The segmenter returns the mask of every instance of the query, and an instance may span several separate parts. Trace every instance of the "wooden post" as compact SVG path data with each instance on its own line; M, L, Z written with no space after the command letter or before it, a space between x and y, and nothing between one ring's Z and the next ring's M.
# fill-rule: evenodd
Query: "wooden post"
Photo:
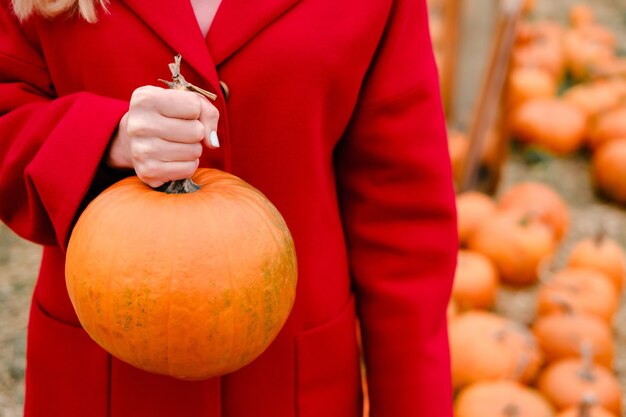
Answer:
M459 192L480 188L488 192L493 192L499 180L501 166L504 162L507 145L508 135L502 121L498 121L499 111L504 103L505 90L516 33L522 10L522 0L501 0L494 37L486 73L470 125L469 136L469 149L465 161ZM492 166L482 167L481 162L490 130L496 126L499 128L498 141L498 155ZM481 168L487 168L487 172L481 173Z
M454 94L458 56L458 50L461 19L461 14L462 0L445 0L443 7L443 21L444 31L446 38L446 47L442 58L443 64L440 73L441 91L443 107L448 120L453 120L454 116Z

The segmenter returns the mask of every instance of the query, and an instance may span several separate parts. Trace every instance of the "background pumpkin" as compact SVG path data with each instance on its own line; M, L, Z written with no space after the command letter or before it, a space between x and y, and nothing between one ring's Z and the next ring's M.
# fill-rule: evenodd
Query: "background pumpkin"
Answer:
M482 253L491 259L498 269L500 277L503 282L515 285L528 285L537 281L540 266L555 250L554 234L550 228L530 214L519 210L512 210L508 211L499 211L492 216L490 220L482 223L470 237L467 247L471 250Z
M609 370L597 364L593 364L581 359L566 359L549 365L541 374L538 381L538 388L551 402L559 410L577 406L585 394L592 393L597 399L599 404L617 415L621 415L621 391L619 383Z
M554 416L553 408L537 391L512 381L483 381L474 384L461 391L455 402L455 417L549 417Z
M478 381L485 380L510 379L523 382L530 381L537 373L542 362L541 354L530 331L524 327L508 319L489 312L477 310L463 313L452 319L449 325L450 345L452 360L452 375L455 388L459 388Z
M592 314L611 324L618 305L617 293L609 278L602 273L588 268L566 268L554 274L551 279L542 286L537 295L537 311L539 316L567 310Z

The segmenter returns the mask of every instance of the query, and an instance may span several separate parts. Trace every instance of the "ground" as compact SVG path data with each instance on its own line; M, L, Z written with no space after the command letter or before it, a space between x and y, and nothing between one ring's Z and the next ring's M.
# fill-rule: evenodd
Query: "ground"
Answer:
M40 248L17 237L4 226L0 226L0 417L16 417L22 414L25 359L25 336L30 300L41 254ZM520 153L512 153L506 165L500 189L505 189L510 184L527 179L539 180L552 185L561 193L570 206L572 218L571 228L554 261L555 267L562 266L564 258L572 244L581 237L594 233L600 225L605 227L609 234L626 247L626 209L597 199L592 192L588 174L588 161L584 154L563 158L549 159L541 164L527 165ZM464 25L457 107L459 124L466 123L470 112L476 86L480 84L480 75L488 43L489 31L485 29L488 16L486 9L492 10L496 2L492 0L466 0L466 20ZM526 324L532 320L534 312L534 288L521 290L505 289L501 292L496 309ZM587 0L597 14L598 20L612 28L618 36L619 44L626 50L626 0ZM622 307L615 322L615 331L618 349L616 367L626 393L626 325L626 302L622 302ZM570 0L537 0L536 17L548 17L563 21L566 17L568 7L576 2Z

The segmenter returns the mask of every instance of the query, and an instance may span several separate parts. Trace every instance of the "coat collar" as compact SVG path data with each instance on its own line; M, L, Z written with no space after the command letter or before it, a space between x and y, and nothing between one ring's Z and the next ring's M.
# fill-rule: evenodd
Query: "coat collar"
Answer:
M184 62L191 67L215 88L217 84L217 77L215 67L232 55L249 40L301 0L222 0L206 39L202 35L189 0L121 0L130 8L166 43L177 53L181 54Z

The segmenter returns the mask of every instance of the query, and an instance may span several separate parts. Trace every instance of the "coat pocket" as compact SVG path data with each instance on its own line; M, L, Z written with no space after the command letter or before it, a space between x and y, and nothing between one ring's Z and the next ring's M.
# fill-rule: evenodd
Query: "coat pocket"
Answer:
M356 337L356 320L354 298L352 297L337 317L319 327L298 334L296 338L297 388L297 408L299 417L356 417L361 415L361 409L362 399L360 387L360 379L359 356Z
M26 379L25 417L108 417L109 363L109 355L94 342L82 328L59 321L44 311L34 296L31 309L28 333Z

